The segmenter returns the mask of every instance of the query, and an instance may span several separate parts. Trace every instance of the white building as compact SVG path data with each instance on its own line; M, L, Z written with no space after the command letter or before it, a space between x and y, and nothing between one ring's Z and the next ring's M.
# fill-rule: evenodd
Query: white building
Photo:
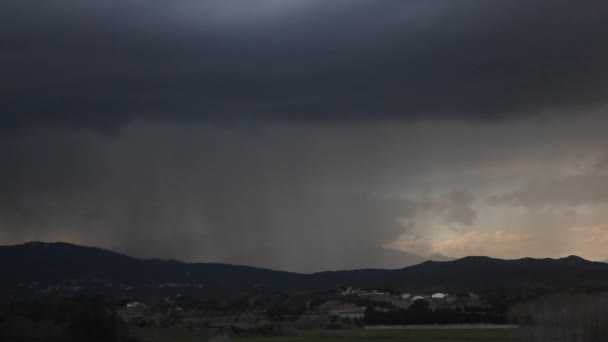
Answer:
M448 294L440 293L436 293L431 296L432 299L437 299L442 300L447 298L448 296Z
M141 309L145 307L145 304L138 302L131 302L126 305L126 308L131 309Z

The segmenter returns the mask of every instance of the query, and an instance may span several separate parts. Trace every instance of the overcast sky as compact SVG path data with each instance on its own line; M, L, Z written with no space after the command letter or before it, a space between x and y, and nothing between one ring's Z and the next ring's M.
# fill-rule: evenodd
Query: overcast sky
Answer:
M439 253L453 257L488 255L502 258L580 256L595 260L608 259L608 60L608 3L603 0L568 1L564 0L402 0L90 0L4 0L0 6L0 244L14 244L32 240L63 241L99 246L141 257L173 258L189 261L228 261L266 266L271 259L277 268L306 272L351 267L375 257L382 247L423 255Z

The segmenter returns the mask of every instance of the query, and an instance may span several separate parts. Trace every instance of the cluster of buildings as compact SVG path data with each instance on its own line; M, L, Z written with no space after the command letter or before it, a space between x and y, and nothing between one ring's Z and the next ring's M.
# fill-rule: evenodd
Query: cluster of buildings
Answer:
M427 295L415 295L408 293L403 293L399 295L395 295L388 292L383 292L376 290L363 290L350 287L340 292L340 296L357 296L362 298L386 300L393 299L409 301L413 302L417 300L426 300L430 301L443 300L450 302L458 298L457 297L449 294L440 292ZM468 297L472 300L480 300L479 295L469 292Z
M456 297L450 295L446 293L436 293L429 295L413 295L409 293L405 293L398 295L394 295L390 293L386 292L381 292L376 290L372 290L366 291L350 287L340 293L340 295L345 296L357 296L361 298L366 298L371 300L384 301L390 301L388 302L403 300L401 301L405 301L414 302L418 300L426 300L433 301L440 300L451 301Z
M365 291L360 289L356 289L351 287L349 287L340 293L342 296L357 295L362 297L369 296L384 295L388 295L391 293L386 292L382 292L375 290Z
M281 324L285 325L287 320L293 320L292 324L308 324L316 327L334 324L343 324L356 326L363 323L366 312L372 311L381 312L389 312L397 310L406 310L418 301L426 301L430 310L459 307L483 307L484 305L477 294L471 293L464 293L456 295L441 292L426 294L384 292L377 290L363 290L350 287L333 296L316 308L310 308L310 299L307 305L306 311L299 314L290 314L285 321L281 317ZM152 307L140 302L129 302L122 308L118 312L127 323L143 326L161 326L173 324L179 322L198 329L215 329L219 327L236 327L240 329L254 329L272 325L273 317L263 308L251 308L242 312L208 312L201 308L184 310L178 304L182 294L178 294L175 298L169 297L154 303Z
M456 305L474 307L480 307L484 305L481 301L479 295L474 293L462 294L458 296L439 292L425 295L408 293L396 294L374 290L363 290L350 287L339 293L341 296L348 297L356 296L362 299L366 299L373 303L384 303L384 305L373 306L372 309L378 311L388 311L398 309L408 309L415 301L423 300L429 302L429 308L433 310L437 308L448 307ZM351 316L352 309L342 311L338 308L332 312L337 316L343 318L347 318ZM352 305L342 304L352 308ZM387 303L392 305L386 305Z

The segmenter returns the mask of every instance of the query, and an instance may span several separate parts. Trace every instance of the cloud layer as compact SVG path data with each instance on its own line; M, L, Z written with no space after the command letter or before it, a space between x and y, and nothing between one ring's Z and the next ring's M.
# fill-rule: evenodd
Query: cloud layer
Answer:
M0 6L0 64L3 113L1 127L26 127L40 123L61 123L111 129L135 119L220 122L369 122L431 118L494 120L590 107L605 100L608 87L605 61L608 57L604 33L608 28L605 19L608 7L604 1L593 0L575 4L565 0L538 0L527 2L467 0L463 1L331 1L308 0L204 1L179 0L168 5L165 1L35 1L4 1Z

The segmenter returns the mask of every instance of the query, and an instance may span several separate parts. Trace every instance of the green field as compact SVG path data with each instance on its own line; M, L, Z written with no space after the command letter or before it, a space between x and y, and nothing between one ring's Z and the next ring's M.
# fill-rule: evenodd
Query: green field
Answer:
M325 331L313 333L304 333L300 336L288 337L251 338L235 339L235 341L250 342L277 342L281 341L292 342L334 342L357 341L376 341L391 342L395 341L430 342L438 341L445 342L505 342L509 342L511 332L507 330L486 330L372 330L374 331L363 330Z
M306 332L299 333L292 336L262 337L234 337L230 339L216 338L196 334L181 330L173 330L163 329L163 331L158 330L139 333L144 342L222 342L226 341L241 342L323 342L371 341L392 342L402 341L419 342L508 342L512 333L510 330L498 329L476 330L354 330L345 330Z

